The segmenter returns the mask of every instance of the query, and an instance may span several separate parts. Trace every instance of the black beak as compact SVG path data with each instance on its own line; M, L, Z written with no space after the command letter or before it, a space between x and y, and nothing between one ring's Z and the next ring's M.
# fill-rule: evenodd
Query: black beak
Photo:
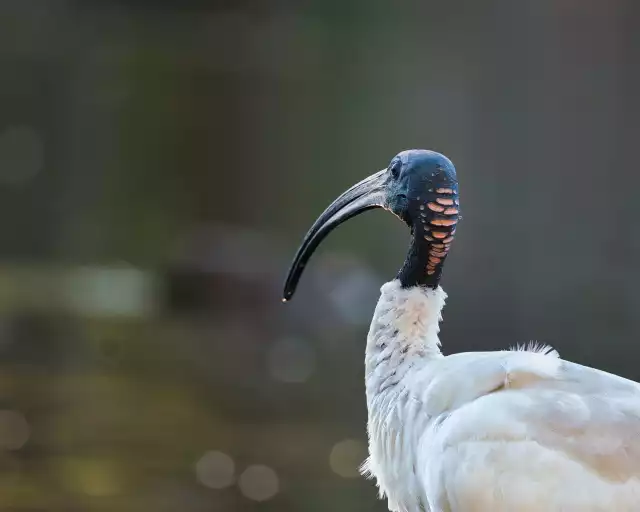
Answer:
M384 207L386 175L386 168L354 185L335 200L320 216L314 223L305 236L296 254L291 266L284 286L283 301L288 301L293 295L306 264L315 250L326 236L336 227L347 220L367 210Z

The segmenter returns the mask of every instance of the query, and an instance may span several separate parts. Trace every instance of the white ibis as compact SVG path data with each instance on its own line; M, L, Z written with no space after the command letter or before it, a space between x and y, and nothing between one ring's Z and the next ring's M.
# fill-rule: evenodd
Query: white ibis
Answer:
M387 497L389 510L400 512L549 512L640 511L640 384L602 371L560 359L555 351L547 347L489 352L473 352L442 356L438 335L441 312L447 296L439 284L442 270L459 219L458 186L455 168L446 156L427 150L409 150L394 156L389 167L358 183L335 200L311 227L296 255L285 284L284 301L291 298L308 258L326 235L340 223L370 208L385 208L409 225L412 236L407 259L395 279L383 285L367 338L365 361L365 378L368 413L369 455L362 472L376 478L381 497Z

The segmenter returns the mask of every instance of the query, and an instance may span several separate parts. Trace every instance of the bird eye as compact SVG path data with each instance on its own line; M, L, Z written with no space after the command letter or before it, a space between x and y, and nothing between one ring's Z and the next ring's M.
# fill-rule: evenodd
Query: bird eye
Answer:
M389 167L389 171L394 179L397 179L400 173L401 168L402 164L400 160L396 160L392 162L391 163Z

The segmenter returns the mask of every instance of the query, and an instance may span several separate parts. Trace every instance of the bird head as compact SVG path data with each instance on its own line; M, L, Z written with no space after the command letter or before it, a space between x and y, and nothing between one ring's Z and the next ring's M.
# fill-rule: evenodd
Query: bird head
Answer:
M398 276L403 284L418 284L437 287L441 274L443 261L447 254L459 218L458 195L458 184L455 168L450 160L442 154L427 150L407 150L396 155L387 167L354 185L333 201L314 223L305 236L292 263L284 288L284 302L292 297L304 269L310 257L325 237L336 227L347 220L365 211L376 208L382 208L394 214L411 228L413 243L404 266Z

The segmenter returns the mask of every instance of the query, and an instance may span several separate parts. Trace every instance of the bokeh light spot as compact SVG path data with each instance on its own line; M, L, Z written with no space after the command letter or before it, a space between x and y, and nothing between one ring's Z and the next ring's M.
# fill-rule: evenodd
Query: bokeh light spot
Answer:
M222 489L228 487L234 483L235 464L232 458L224 453L216 451L209 451L202 456L196 464L196 475L199 482L205 486L214 489Z
M366 457L366 447L361 441L350 439L346 439L335 444L330 452L329 461L330 466L333 472L344 478L354 478L359 476L359 468Z
M264 465L252 465L247 468L240 476L238 484L243 495L248 498L255 501L265 501L270 499L276 495L279 489L279 480L277 475L274 470Z
M286 338L275 342L270 348L267 357L267 365L269 373L273 379L283 382L290 383L301 383L307 381L314 371L316 358L314 349L306 340Z
M0 447L12 450L20 449L28 440L30 433L30 428L28 423L22 414L16 411L8 410L0 410Z

